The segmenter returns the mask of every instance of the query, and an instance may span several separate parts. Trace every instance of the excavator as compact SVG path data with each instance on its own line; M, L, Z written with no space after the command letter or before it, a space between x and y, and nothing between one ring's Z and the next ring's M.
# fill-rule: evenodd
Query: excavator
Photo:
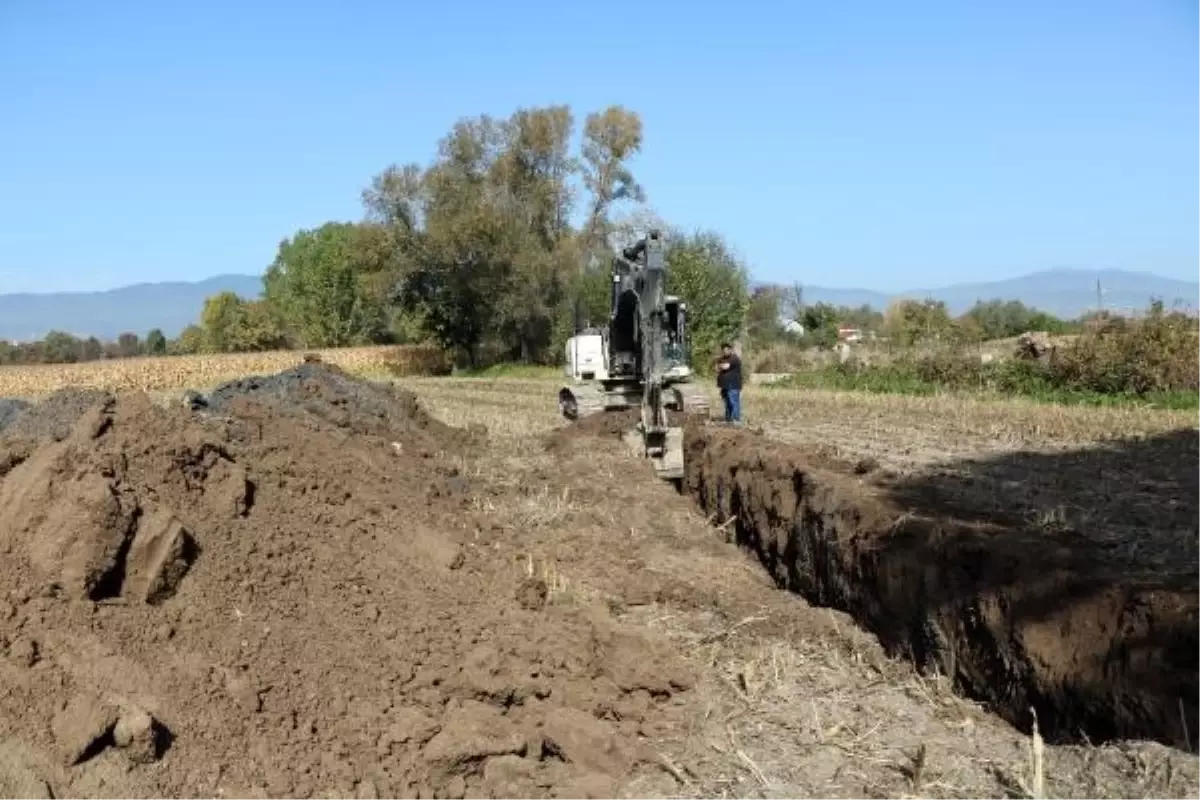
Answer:
M656 229L612 259L610 313L606 326L581 328L577 317L575 335L566 341L565 380L559 391L559 408L564 417L573 422L598 414L640 407L640 419L635 428L625 433L624 440L636 453L650 459L659 478L676 482L683 478L683 429L669 424L668 412L709 415L709 396L695 383L689 360L686 304L678 297L666 294L666 268L664 240Z

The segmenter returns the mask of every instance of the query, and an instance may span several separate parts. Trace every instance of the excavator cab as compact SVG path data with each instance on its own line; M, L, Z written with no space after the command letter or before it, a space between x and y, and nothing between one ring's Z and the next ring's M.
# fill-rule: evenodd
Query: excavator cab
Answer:
M679 379L691 377L692 372L690 365L690 351L686 323L686 304L674 296L666 296L665 301L665 311L664 364L666 377Z
M653 232L612 260L609 320L602 329L586 331L576 321L576 333L566 344L565 380L557 392L561 414L571 422L604 412L641 408L641 422L624 437L634 450L652 461L658 476L675 481L683 476L682 428L669 422L668 412L708 415L708 393L695 384L690 361L686 304L678 297L665 294L666 272L665 244L657 232Z

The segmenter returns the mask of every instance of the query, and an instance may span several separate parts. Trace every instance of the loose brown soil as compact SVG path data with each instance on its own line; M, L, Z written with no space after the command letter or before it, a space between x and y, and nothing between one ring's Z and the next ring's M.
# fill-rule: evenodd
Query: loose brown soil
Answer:
M81 415L59 442L50 429L35 448L9 441L15 464L0 483L0 579L7 591L0 613L0 794L169 796L201 794L475 796L607 795L647 757L635 731L671 716L673 696L687 691L693 679L671 653L588 613L546 615L520 566L490 557L497 532L468 502L474 486L450 455L477 438L427 418L410 394L398 393L375 407L344 399L345 375L307 364L305 374L284 376L287 391L218 390L197 414L178 404L165 409L138 395L104 399ZM138 768L160 758L165 768Z
M634 430L641 418L639 409L625 409L627 410L599 413L588 416L569 425L552 430L542 437L543 444L546 450L552 452L564 450L577 440L598 438L621 439L626 432ZM676 413L667 411L668 424L674 426L685 426L698 423L700 419L697 415Z
M1127 446L1155 452L1138 458L1111 445L1101 453L1057 454L1008 472L1007 491L978 464L974 474L869 478L871 470L739 431L693 426L687 436L687 492L719 521L734 524L738 540L755 551L778 583L818 604L844 610L878 634L888 648L953 678L967 693L983 699L1020 728L1031 728L1031 706L1047 739L1065 741L1148 738L1189 749L1197 740L1198 670L1196 524L1196 433L1185 431ZM1124 519L1157 502L1156 514L1143 510L1138 540L1113 541L1110 528L1086 531L1025 514L1034 509L1023 481L1040 481L1044 494L1062 503L1080 500L1062 492L1081 468L1092 483L1111 482L1121 468L1133 478L1180 490L1167 498L1136 485L1119 511ZM1104 503L1095 503L1093 520L1104 523Z
M636 464L613 435L632 421L611 419L528 443L441 424L409 393L360 381L323 364L308 365L160 405L138 393L20 410L38 423L0 439L0 796L249 796L582 797L615 796L994 796L1030 785L1024 738L890 658L847 620L782 591L644 464ZM1194 795L1196 760L1153 745L1049 749L1045 762L1047 787L1058 795Z

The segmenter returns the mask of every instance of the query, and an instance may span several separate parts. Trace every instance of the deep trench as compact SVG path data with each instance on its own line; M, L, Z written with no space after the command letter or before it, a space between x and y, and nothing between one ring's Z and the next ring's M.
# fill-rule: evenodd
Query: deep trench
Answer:
M853 474L825 465L811 466L796 449L741 431L699 426L688 428L685 440L685 477L678 488L719 525L733 524L738 545L753 551L779 587L793 591L814 605L844 611L879 639L889 653L950 677L957 692L979 702L1027 734L1035 718L1040 732L1049 743L1096 743L1126 739L1150 740L1192 751L1197 741L1198 673L1197 590L1195 573L1132 579L1064 543L1010 529L918 514L881 498Z

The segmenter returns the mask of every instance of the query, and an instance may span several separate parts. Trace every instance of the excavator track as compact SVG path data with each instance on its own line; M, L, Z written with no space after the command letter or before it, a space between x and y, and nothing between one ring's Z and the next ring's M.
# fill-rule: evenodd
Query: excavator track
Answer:
M674 384L672 388L675 395L675 410L689 415L698 415L706 418L711 415L710 400L707 392L695 383L688 382Z
M559 408L564 418L571 421L576 421L608 411L617 411L639 406L641 401L641 395L630 387L620 387L606 391L602 384L592 383L581 383L562 386L559 392Z
M606 390L601 383L578 383L561 387L559 393L560 412L566 420L577 421L603 412L624 410L639 407L641 402L641 390L635 385L624 385ZM710 417L711 407L708 393L694 382L672 384L669 388L667 404L670 410L680 413Z

